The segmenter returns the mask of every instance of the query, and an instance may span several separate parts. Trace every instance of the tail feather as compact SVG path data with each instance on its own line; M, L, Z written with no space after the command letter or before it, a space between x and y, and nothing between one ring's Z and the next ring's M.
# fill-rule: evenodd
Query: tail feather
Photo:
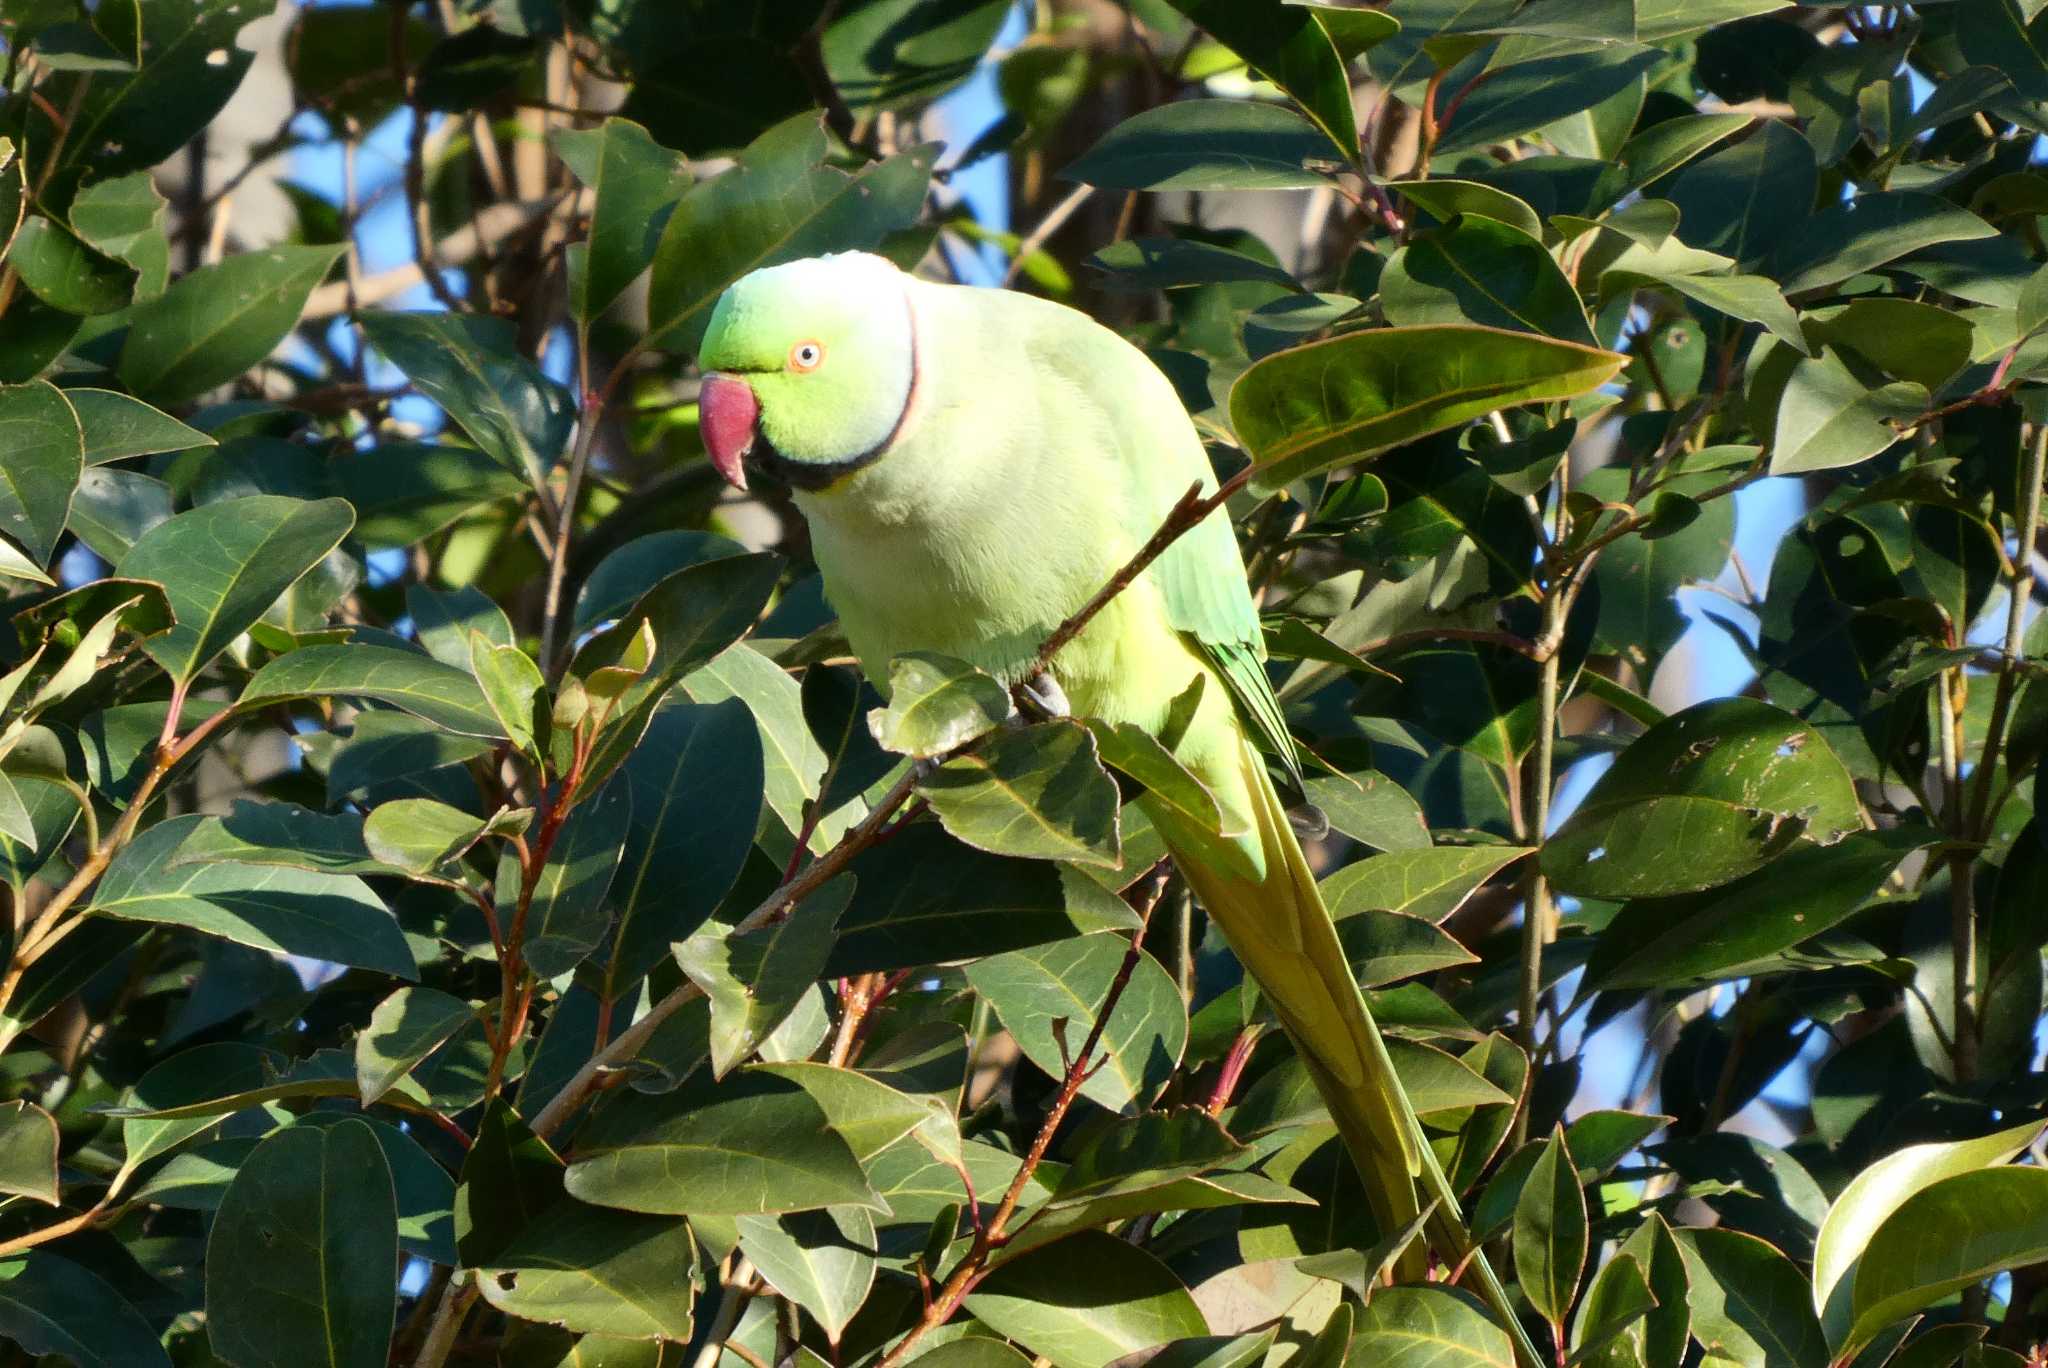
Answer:
M1416 1220L1425 1194L1437 1202L1426 1228L1429 1243L1453 1263L1468 1261L1481 1290L1503 1320L1525 1365L1542 1363L1506 1292L1462 1220L1455 1193L1425 1138L1362 992L1353 976L1328 910L1264 765L1248 743L1242 743L1241 761L1263 858L1264 876L1254 879L1225 846L1230 839L1201 829L1163 807L1151 813L1178 867L1260 988L1295 1044L1359 1172L1382 1231L1391 1234ZM1412 1245L1396 1266L1402 1279L1415 1280L1427 1272L1427 1252Z

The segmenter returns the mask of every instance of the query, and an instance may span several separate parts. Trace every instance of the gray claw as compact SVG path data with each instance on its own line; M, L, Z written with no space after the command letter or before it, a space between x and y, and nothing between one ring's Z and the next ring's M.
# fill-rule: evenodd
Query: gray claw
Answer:
M1030 679L1019 684L1018 691L1029 704L1047 718L1063 718L1072 716L1071 705L1059 683L1048 671L1040 671Z

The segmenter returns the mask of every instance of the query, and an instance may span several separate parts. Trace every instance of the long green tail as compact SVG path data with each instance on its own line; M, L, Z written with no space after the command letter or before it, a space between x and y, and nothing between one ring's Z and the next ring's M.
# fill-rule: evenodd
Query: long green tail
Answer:
M1262 882L1231 872L1232 862L1211 848L1220 840L1163 810L1152 813L1181 872L1275 1011L1304 1061L1357 1167L1382 1231L1396 1231L1419 1216L1423 1193L1437 1202L1427 1228L1428 1242L1453 1261L1465 1259L1529 1365L1543 1362L1512 1310L1511 1302L1462 1220L1455 1193L1427 1142L1349 965L1327 908L1263 764L1247 743L1242 758L1267 871ZM1412 1245L1396 1268L1405 1281L1426 1275L1426 1250Z

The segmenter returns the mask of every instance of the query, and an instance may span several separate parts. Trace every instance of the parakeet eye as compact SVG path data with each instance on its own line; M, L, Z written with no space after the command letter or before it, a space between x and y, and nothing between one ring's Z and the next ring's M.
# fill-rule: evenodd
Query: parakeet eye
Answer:
M824 349L822 344L813 340L806 340L793 345L789 355L789 365L791 369L800 372L808 372L817 368L824 360Z

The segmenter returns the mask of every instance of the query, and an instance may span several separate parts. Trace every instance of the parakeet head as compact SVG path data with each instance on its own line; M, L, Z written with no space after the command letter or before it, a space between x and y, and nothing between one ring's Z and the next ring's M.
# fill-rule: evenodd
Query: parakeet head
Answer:
M698 358L705 374L700 397L701 430L708 453L725 479L745 489L747 465L770 472L802 490L823 490L881 458L909 408L918 370L908 281L890 261L862 252L804 259L755 271L732 284L716 305Z

